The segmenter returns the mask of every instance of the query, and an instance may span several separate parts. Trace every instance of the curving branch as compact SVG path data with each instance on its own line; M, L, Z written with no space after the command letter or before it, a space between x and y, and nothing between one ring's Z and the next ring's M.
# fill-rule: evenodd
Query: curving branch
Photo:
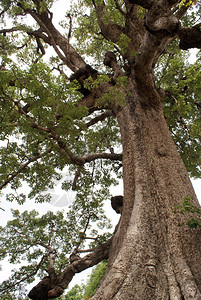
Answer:
M64 37L56 28L53 24L52 22L52 18L53 14L48 11L50 10L44 10L40 13L40 6L38 1L34 1L37 2L38 8L38 12L29 8L24 7L22 2L18 2L18 6L23 9L25 13L30 15L37 23L40 27L39 32L40 30L40 38L44 39L45 42L52 46L59 57L70 69L74 72L80 68L80 67L84 67L87 65L86 64L83 59L69 42L69 39ZM32 34L36 37L37 31L29 31L30 36Z
M190 28L184 27L179 28L178 32L179 40L180 38L180 43L179 45L181 49L186 50L192 48L196 48L201 49L201 23L200 23Z
M154 66L159 57L169 43L176 38L179 26L179 19L172 13L170 2L163 0L158 0L160 1L147 2L152 5L146 13L144 26L147 32L143 36L143 41L138 51L138 54L135 58L134 71L135 69L135 79L138 85L138 89L142 94L144 98L144 104L146 103L149 105L156 106L160 105L162 99L160 94L155 85L154 73L153 72ZM145 92L149 90L149 93Z
M29 293L28 296L30 299L37 300L41 299L46 300L58 297L63 293L65 289L71 281L73 277L76 273L82 272L84 270L97 264L101 261L108 258L109 254L109 249L112 241L112 237L110 240L96 248L93 252L88 254L82 258L73 262L73 263L68 265L64 271L60 274L56 276L54 269L48 269L49 276L44 277ZM50 275L53 274L53 276Z
M112 111L107 111L103 113L98 116L95 117L88 122L86 124L87 127L89 127L99 122L100 121L102 121L106 119L107 117L114 116L114 112Z

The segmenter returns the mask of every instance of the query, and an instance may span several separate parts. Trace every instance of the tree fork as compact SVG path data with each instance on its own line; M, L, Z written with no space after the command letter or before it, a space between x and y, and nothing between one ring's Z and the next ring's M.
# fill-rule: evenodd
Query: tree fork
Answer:
M111 237L106 243L102 244L98 247L92 252L68 265L64 271L60 274L56 274L54 268L49 268L48 271L49 276L44 277L37 285L33 287L31 291L29 292L28 297L33 300L43 300L50 299L58 297L63 294L64 291L67 287L70 282L75 274L83 271L84 270L97 264L101 261L108 258L109 250L112 241Z

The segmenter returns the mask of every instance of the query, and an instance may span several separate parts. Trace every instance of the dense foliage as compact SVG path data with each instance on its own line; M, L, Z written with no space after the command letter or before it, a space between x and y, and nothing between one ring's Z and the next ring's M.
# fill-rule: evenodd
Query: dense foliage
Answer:
M180 225L187 225L191 228L201 228L201 210L193 205L191 202L191 199L187 197L185 197L182 202L181 205L178 205L175 210L175 213L179 213L183 214L183 215L187 213L191 213L191 216L186 223L187 224L183 223Z

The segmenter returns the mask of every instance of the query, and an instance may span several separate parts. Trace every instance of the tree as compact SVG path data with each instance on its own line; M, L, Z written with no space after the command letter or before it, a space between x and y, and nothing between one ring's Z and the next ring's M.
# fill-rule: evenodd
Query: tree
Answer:
M65 31L62 35L54 24L54 16L51 11L52 1L35 0L23 1L1 1L1 16L8 24L1 29L1 134L3 142L1 150L1 189L9 185L16 191L25 180L31 189L28 197L41 201L50 200L50 195L42 193L53 187L55 179L59 178L62 170L74 175L72 180L66 180L62 186L67 190L71 188L76 191L76 198L65 220L61 212L55 216L51 213L41 218L34 212L26 212L21 216L15 211L15 220L7 225L7 240L3 232L1 257L9 256L12 262L25 258L32 264L26 266L2 286L2 292L14 289L15 284L31 281L37 272L42 280L28 293L29 299L51 299L61 295L75 274L108 258L109 262L106 274L92 300L115 299L201 299L201 252L200 248L201 236L199 228L195 229L180 225L188 220L191 214L174 214L175 209L185 197L190 197L193 207L200 208L187 173L195 177L200 176L200 53L195 64L189 65L185 51L191 48L201 48L201 35L199 19L200 1L154 0L90 0L74 1L72 9L67 12L66 21L62 23ZM109 187L115 184L122 175L124 186L123 212L111 238L105 233L100 235L91 227L94 222L101 228L108 224L102 207L104 199L110 199ZM16 199L20 204L25 201L26 195L13 193L7 196L8 200ZM47 47L52 47L56 54L47 63L44 59ZM24 238L24 228L34 229L31 234ZM10 250L17 246L16 256ZM122 154L115 150L122 145ZM4 239L11 243L7 247ZM65 256L71 253L70 260ZM93 243L86 243L90 238Z
M94 295L99 284L101 280L105 274L107 267L107 261L102 261L96 266L90 275L87 281L86 285L81 285L80 287L77 283L65 296L65 299L68 300L80 300L89 299Z
M66 294L65 299L74 300L82 300L83 298L83 292L82 294L83 290L82 287L78 286L80 285L76 285Z
M101 280L105 274L107 267L107 261L103 261L99 263L92 272L87 282L87 283L84 288L84 296L86 299L90 299L95 293Z

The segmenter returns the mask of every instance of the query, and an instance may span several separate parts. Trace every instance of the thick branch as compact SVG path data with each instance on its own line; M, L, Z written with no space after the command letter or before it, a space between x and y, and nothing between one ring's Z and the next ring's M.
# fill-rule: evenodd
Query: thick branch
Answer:
M132 4L136 4L142 6L143 8L150 9L153 4L155 3L155 0L130 0L128 1Z
M162 99L160 94L156 88L155 84L155 80L154 76L153 71L154 66L159 56L164 50L169 42L176 38L179 25L179 21L177 17L172 13L170 3L164 0L154 1L154 2L149 10L146 14L145 21L145 27L147 31L144 35L139 52L135 59L135 79L138 85L138 91L144 96L145 104L156 106L160 105Z
M78 157L79 160L83 160L84 162L85 163L93 161L97 159L104 159L117 160L122 161L122 154L117 154L113 153L115 154L107 153L89 153L91 154L87 154L82 157Z
M109 241L103 244L98 247L91 253L85 256L79 260L74 261L73 263L67 266L67 267L61 274L57 275L57 278L52 282L49 275L41 281L32 289L28 295L29 298L35 300L43 300L55 298L60 296L68 285L72 279L75 274L80 272L84 270L97 264L104 259L107 259L109 254L109 249L112 241L112 237ZM42 296L44 298L41 298L41 294Z
M18 6L20 6L23 10L24 8L25 13L30 14L38 24L40 27L40 31L48 35L48 42L54 49L57 54L64 63L74 72L81 67L84 67L86 64L82 58L72 46L69 42L69 40L60 34L60 33L55 27L52 22L52 14L48 10L41 13L38 13L34 10L29 9L25 9L22 4L23 3L18 2ZM44 38L45 43L46 41L47 43L47 38L44 34L39 37ZM31 34L31 32L28 33Z
M115 43L119 41L120 35L124 32L124 28L115 23L110 20L109 19L107 24L105 23L103 19L105 15L105 5L104 1L101 5L96 5L95 0L92 0L94 7L95 7L98 18L98 20L102 35L107 39Z
M196 48L201 49L201 23L191 28L180 28L178 31L178 35L180 40L180 44L179 45L181 49L186 50L192 48Z

